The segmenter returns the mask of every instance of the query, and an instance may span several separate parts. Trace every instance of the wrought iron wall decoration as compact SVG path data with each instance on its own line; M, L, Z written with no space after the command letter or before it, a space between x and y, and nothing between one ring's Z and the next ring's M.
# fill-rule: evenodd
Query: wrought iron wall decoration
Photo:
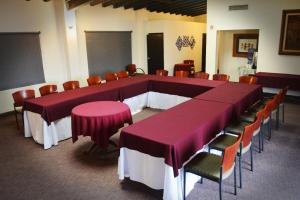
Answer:
M176 43L177 44L175 44L179 51L181 51L182 47L190 47L192 49L195 47L196 41L194 37L192 35L191 37L189 36L184 35L184 36L181 37L181 36L178 37Z

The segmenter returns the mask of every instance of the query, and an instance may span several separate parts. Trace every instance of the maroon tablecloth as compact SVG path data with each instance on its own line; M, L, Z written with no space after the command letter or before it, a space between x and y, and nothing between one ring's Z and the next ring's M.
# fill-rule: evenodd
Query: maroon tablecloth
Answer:
M25 101L24 106L24 110L25 110L40 114L43 119L49 124L54 121L70 115L73 108L78 105L93 101L103 101L107 100L114 101L122 101L127 98L133 97L151 90L161 92L183 96L195 96L209 89L224 83L217 83L216 81L200 80L187 78L169 77L163 77L147 75L138 76L132 77L106 83L99 86L94 86L86 87L45 96Z
M258 84L262 85L263 87L278 88L282 89L283 88L286 86L289 86L289 89L294 90L296 90L300 91L300 75L287 74L277 73L259 72L255 75L258 79Z
M226 83L227 82L221 81L216 81L201 79L190 78L176 77L170 77L172 76L164 77L160 76L156 76L151 78L149 86L150 91L163 93L181 96L190 97L194 97L198 95L211 89Z
M186 161L212 139L221 130L228 124L232 116L232 105L224 103L195 100L193 99L165 111L122 129L119 143L120 147L124 147L157 157L161 157L165 159L165 163L173 167L174 172L174 176L178 176L178 169L180 169L185 161Z
M108 101L98 101L94 102L91 102L80 105L72 109L71 119L72 123L72 136L73 142L77 141L79 135L90 136L93 141L102 148L106 148L109 143L109 138L119 130L119 128L123 127L125 123L132 124L132 118L130 110L128 106L120 102Z
M195 97L195 99L220 102L232 104L234 109L235 117L237 117L241 114L251 105L258 100L262 98L262 89L260 85L247 84L239 83L227 83L219 86Z

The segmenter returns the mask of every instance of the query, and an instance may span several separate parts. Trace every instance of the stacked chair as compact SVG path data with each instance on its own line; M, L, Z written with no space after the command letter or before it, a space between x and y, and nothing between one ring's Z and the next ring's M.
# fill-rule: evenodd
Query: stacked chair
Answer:
M181 71L176 71L175 74L176 77L188 77L189 76L189 72L187 71L179 70Z

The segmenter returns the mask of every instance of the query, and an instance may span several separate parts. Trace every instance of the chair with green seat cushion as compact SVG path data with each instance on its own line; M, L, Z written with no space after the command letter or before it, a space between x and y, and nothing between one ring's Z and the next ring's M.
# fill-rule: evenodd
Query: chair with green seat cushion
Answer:
M219 192L220 200L222 199L222 181L231 175L234 170L234 194L236 195L237 191L236 190L236 167L235 163L237 151L241 142L242 136L240 136L235 138L235 141L230 145L225 148L223 152L223 156L220 156L206 152L202 152L197 155L189 162L184 166L183 177L184 175L183 196L184 200L186 195L185 193L186 185L186 174L187 172L195 174L201 176L201 179L206 178L219 183Z
M242 136L242 139L239 151L238 150L239 164L240 184L240 188L242 188L242 182L241 165L242 155L249 151L250 149L251 161L251 171L253 171L253 160L252 147L253 127L254 123L253 123L244 127L244 131L238 136ZM219 136L210 143L209 144L209 150L211 149L215 149L224 152L225 149L232 144L233 141L236 140L237 137L233 135L224 134Z
M253 137L257 136L258 134L259 138L259 152L260 154L263 149L262 148L263 139L262 136L262 132L260 131L261 125L261 123L263 112L262 110L255 113L251 113L247 112L238 120L233 122L223 130L228 133L236 134L238 135L244 131L244 127L250 124L256 122L256 123L255 129L254 129L253 133ZM257 118L259 122L257 122Z

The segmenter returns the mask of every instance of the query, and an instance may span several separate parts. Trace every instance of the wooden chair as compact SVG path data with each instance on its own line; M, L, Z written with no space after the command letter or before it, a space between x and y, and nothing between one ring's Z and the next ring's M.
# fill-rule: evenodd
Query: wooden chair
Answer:
M161 76L168 76L168 71L163 69L157 69L156 71L156 75Z
M187 71L176 71L175 74L176 77L188 77L189 76L189 72Z
M127 68L126 68L130 76L133 76L136 72L137 69L135 64L131 64L127 65Z
M240 184L240 188L242 188L242 175L241 166L242 156L250 150L251 167L251 171L253 171L253 148L252 141L254 129L254 125L255 126L259 123L260 123L258 118L254 123L246 125L244 128L243 132L239 132L239 137L242 137L240 148L237 154L239 158L239 172ZM237 137L232 135L226 134L222 134L215 139L210 143L209 144L209 150L214 149L224 152L224 150L235 142Z
M230 77L229 75L223 74L214 74L213 76L213 80L222 81L229 81Z
M68 81L64 83L63 82L63 87L65 91L69 90L73 90L79 88L80 88L80 86L79 81Z
M57 85L46 85L41 87L40 86L39 91L41 96L43 96L48 95L53 93L57 93Z
M205 72L195 72L194 77L197 78L204 79L208 80L209 78L209 74Z
M240 76L239 79L239 83L254 84L258 83L257 82L257 78L254 76Z
M194 65L194 60L184 60L183 63L185 64L189 64Z
M35 98L35 91L33 90L23 90L15 92L12 95L14 102L13 107L14 105L14 112L17 125L18 130L20 128L19 126L17 114L20 113L21 113L22 117L22 123L23 121L23 108L24 102L26 99L30 99Z
M101 84L101 77L99 76L91 76L88 78L87 79L88 86L99 85Z
M234 142L226 147L223 152L223 156L220 156L206 152L202 152L198 154L190 161L184 166L183 176L184 178L183 183L183 199L185 199L186 193L185 195L186 185L186 174L187 172L195 174L201 176L201 184L203 177L219 183L219 194L220 200L222 199L222 181L231 175L234 170L234 194L237 195L236 182L236 159L237 151L241 143L242 135L241 136L236 137Z
M106 72L105 77L106 82L114 81L117 80L117 75L114 73L107 73Z
M123 70L124 71L121 71L117 72L117 75L118 79L128 78L129 77L128 72Z

